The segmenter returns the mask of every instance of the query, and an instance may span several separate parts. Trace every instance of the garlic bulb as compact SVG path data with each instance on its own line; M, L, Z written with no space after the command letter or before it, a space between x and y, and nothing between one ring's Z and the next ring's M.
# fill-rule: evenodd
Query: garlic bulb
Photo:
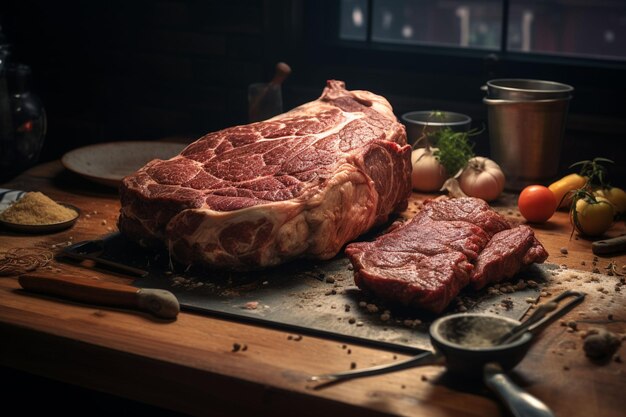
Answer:
M437 191L441 188L447 177L445 170L433 153L438 148L431 148L428 146L424 148L419 148L413 151L411 156L412 166L412 183L413 189L417 191L428 192Z
M461 189L457 178L453 177L446 180L442 186L441 191L447 191L450 197L454 198L458 198L467 197L467 196Z
M487 158L478 156L470 159L459 178L459 184L464 193L470 196L480 198L486 201L490 201L494 200L500 195L504 188L505 180L505 176L498 164Z

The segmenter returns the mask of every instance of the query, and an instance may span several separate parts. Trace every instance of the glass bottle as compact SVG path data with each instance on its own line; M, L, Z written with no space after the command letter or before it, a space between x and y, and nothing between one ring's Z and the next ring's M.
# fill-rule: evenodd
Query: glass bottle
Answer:
M13 142L12 137L13 128L12 127L12 115L7 77L8 71L9 45L5 43L4 37L0 30L0 181L9 178L12 162L11 160L12 154L10 150Z
M26 64L10 65L5 72L8 89L8 108L9 118L6 117L6 103L0 107L3 122L1 155L0 156L0 180L7 180L37 163L44 140L47 127L46 113L40 99L30 89L31 70Z

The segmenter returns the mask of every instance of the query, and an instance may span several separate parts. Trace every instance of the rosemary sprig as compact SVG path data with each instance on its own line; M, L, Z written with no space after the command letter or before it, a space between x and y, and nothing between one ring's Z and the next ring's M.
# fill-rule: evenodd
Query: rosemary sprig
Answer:
M586 160L577 162L571 165L570 168L580 166L580 175L588 178L588 183L591 185L598 185L601 187L608 187L608 170L602 163L608 163L613 164L614 162L608 158L597 157L591 160Z
M465 167L467 163L474 155L473 148L474 144L469 141L469 136L477 133L476 131L464 132L456 132L447 126L435 133L437 139L436 144L438 148L433 154L445 168L448 176L455 176L458 171Z

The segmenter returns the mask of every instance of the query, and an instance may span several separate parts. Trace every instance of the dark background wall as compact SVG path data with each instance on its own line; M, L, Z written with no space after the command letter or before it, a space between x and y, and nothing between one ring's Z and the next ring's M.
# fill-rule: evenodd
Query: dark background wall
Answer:
M264 10L262 1L234 1L220 2L188 1L156 1L34 2L26 0L11 2L1 15L3 31L13 46L13 58L32 66L36 90L45 104L49 119L49 128L43 158L55 157L74 147L101 141L156 139L171 135L195 135L246 121L246 87L248 83L266 78L264 67Z
M489 53L473 59L470 66L463 54L442 59L441 53L406 53L380 48L374 51L356 48L345 49L327 40L336 26L331 17L337 3L331 1L257 0L203 1L199 0L71 1L52 2L25 0L8 0L0 10L0 24L12 47L14 59L32 66L36 91L45 103L49 118L49 129L42 155L43 160L58 158L69 149L96 142L124 140L153 140L176 135L194 139L207 132L247 122L247 84L270 80L276 61L284 60L292 66L293 74L284 85L285 108L290 108L319 96L327 78L344 79L349 88L370 90L388 97L397 115L411 110L438 109L463 112L473 117L476 128L486 124L486 110L479 87L490 78L513 77L551 79L572 84L577 89L572 103L561 166L563 173L571 162L596 156L612 157L617 163L613 180L623 184L626 173L626 152L622 152L626 135L626 114L622 108L626 72L620 64L601 77L593 77L593 69L562 67L541 68L531 60L511 62ZM489 154L487 133L476 138L476 151Z

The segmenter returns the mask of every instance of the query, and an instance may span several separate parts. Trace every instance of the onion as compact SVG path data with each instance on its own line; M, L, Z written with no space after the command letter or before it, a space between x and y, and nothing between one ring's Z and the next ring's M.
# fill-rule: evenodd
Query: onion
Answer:
M484 157L477 156L470 159L459 177L459 184L463 192L469 196L480 198L486 201L491 201L496 199L504 189L505 179L504 173L496 162Z
M412 166L412 185L414 190L425 192L439 191L447 177L445 170L433 153L438 148L431 148L428 146L424 148L419 148L413 151L411 156Z

